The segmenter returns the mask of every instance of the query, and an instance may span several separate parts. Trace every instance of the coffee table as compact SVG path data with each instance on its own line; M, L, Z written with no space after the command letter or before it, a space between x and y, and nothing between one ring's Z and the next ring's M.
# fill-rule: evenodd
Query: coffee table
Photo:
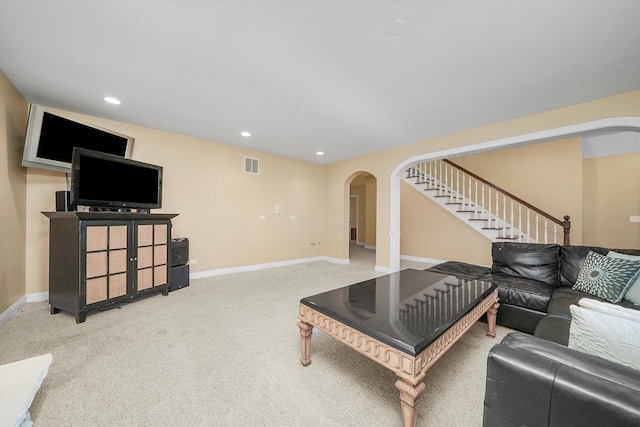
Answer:
M472 280L426 271L408 269L305 298L300 301L298 321L301 337L302 353L301 362L305 367L311 363L310 346L312 331L314 326L392 371L399 377L395 384L399 392L405 427L414 427L416 420L416 401L427 386L422 382L427 370L480 318L487 312L488 336L495 337L495 326L498 307L498 292L495 284L478 280Z

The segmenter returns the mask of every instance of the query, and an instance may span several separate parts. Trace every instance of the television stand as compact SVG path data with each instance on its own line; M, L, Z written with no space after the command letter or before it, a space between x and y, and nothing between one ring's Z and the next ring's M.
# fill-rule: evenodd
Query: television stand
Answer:
M43 212L50 220L49 267L49 300L52 315L62 310L74 314L78 323L84 322L89 312L124 303L158 291L167 296L171 283L170 275L171 259L171 220L178 214L145 214L130 212L115 212L107 211L77 212Z

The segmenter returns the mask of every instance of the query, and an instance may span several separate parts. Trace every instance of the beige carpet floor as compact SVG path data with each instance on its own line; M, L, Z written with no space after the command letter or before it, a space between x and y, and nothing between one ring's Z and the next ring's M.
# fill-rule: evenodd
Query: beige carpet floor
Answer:
M300 363L300 338L296 319L299 300L303 297L350 284L380 275L374 271L374 252L353 246L349 265L319 262L191 280L191 286L171 293L166 297L158 294L118 308L89 314L85 323L77 325L73 316L64 312L51 316L47 302L30 303L0 327L0 364L48 353L53 354L53 364L31 408L31 416L37 426L401 426L402 418L394 374L321 332L314 331L311 354L313 363L305 368ZM487 352L510 330L498 327L498 337L492 340L484 335L486 324L478 323L428 372L425 382L427 387L418 404L418 426L481 426ZM402 267L426 268L424 264L403 261Z

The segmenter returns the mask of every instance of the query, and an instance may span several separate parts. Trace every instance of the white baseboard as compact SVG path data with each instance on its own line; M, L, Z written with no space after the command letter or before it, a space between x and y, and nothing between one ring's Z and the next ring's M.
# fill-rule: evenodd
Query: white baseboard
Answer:
M365 249L375 250L376 248L376 246L366 245L364 245Z
M388 267L384 267L376 265L375 267L375 271L387 274L389 274L391 273L391 269Z
M49 297L49 293L47 292L39 292L41 293L28 294L27 297L27 302L36 302L47 301Z
M42 292L40 293L29 294L23 296L11 306L6 310L0 314L0 325L4 323L10 319L14 315L22 309L26 303L33 302L37 302L44 301L48 300L49 292Z
M402 260L418 262L433 264L439 264L445 262L444 260L435 259L419 257L412 256L406 255L400 255L400 259Z
M14 315L21 310L28 301L27 295L23 296L0 315L0 325L4 323L10 319Z
M317 256L319 257L314 257L291 260L278 262L259 264L237 267L226 268L193 273L189 275L190 279L194 279L234 273L245 272L278 267L287 266L312 262L325 261L344 265L349 264L350 260L348 259L341 259L324 256Z

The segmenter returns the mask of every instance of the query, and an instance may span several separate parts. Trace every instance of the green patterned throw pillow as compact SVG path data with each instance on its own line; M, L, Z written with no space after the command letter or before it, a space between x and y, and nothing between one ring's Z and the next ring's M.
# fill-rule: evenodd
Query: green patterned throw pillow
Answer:
M575 284L572 288L606 300L613 303L620 302L627 290L633 282L640 269L640 261L631 261L618 258L613 258L604 256L590 250L580 270Z

